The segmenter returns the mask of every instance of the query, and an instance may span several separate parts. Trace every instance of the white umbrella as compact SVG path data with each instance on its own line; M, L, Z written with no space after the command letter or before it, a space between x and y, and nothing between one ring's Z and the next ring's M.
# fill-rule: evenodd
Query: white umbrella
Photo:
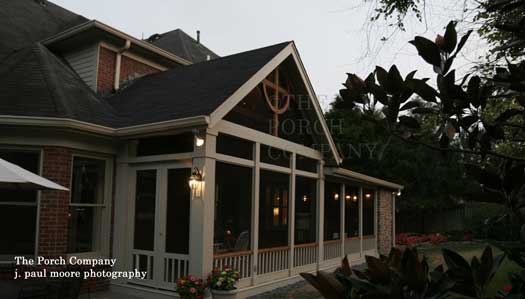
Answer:
M55 183L51 181L26 170L16 165L6 161L0 158L0 189L9 189L32 190L57 190L68 191L68 189Z

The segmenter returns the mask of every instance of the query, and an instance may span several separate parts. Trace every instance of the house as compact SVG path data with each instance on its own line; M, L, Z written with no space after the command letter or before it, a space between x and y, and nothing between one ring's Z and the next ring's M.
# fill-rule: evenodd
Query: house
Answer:
M0 191L0 260L11 263L14 256L68 256L116 258L115 271L138 269L148 273L144 280L95 280L89 282L91 288L118 288L153 294L173 290L176 279L189 273L204 277L215 267L230 265L240 270L241 277L239 285L246 296L296 280L300 272L335 268L346 254L353 263L361 262L365 255L388 251L393 244L395 198L402 186L338 167L342 161L294 42L287 42L223 57L219 56L180 30L154 35L146 40L140 40L99 21L86 19L45 0L0 0L0 157L67 187L70 191Z

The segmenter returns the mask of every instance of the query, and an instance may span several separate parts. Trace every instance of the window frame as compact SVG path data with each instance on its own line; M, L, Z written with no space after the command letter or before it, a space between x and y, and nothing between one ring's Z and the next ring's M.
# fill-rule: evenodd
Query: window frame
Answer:
M100 210L100 217L101 223L98 224L98 229L94 232L93 251L77 253L73 252L67 252L67 257L74 256L83 258L104 257L109 257L110 253L111 225L111 213L113 197L113 158L104 155L77 153L73 153L71 159L70 183L71 189L69 193L68 214L71 207L91 207ZM104 194L102 203L94 204L71 203L73 194L72 190L73 182L74 162L76 158L80 158L104 161L105 165L104 176ZM69 222L68 224L68 243L69 241ZM94 216L95 219L99 217Z
M41 198L41 191L37 191L37 194L35 204L23 202L0 202L0 206L6 205L27 206L35 206L36 208L35 234L34 253L33 257L37 257L39 252L39 238L40 216L41 204L40 206ZM38 167L38 171L37 175L41 176L43 173L44 158L43 149L39 147L29 146L4 145L0 145L0 150L20 152L34 152L38 154L39 163ZM0 260L0 264L12 264L16 261L4 261Z

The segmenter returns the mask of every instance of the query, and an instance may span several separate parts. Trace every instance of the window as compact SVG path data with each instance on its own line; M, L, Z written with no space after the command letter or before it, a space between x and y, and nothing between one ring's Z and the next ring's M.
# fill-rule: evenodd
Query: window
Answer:
M298 176L296 177L295 210L295 244L299 244L312 243L316 242L316 215L317 193L317 180L315 179Z
M341 185L336 183L326 182L325 185L325 196L324 194L325 202L324 229L324 241L335 240L339 240L341 231L340 224L341 212L340 214L341 201L340 197L341 189Z
M36 231L37 221L37 205L38 191L12 190L0 189L0 233L1 237L0 246L0 261L12 261L14 256L20 255L31 256L35 254ZM0 149L0 158L17 165L36 174L40 174L40 152L36 151L7 149ZM12 229L14 224L16 224L16 229Z
M370 236L375 234L375 194L376 194L375 190L369 189L364 189L363 194L363 236Z
M289 175L265 170L260 170L260 198L259 219L260 223L259 228L259 248L269 248L279 246L288 246L288 206L289 200Z
M346 237L355 237L359 236L359 221L360 223L359 214L359 188L349 185L345 185L345 231Z
M68 238L68 253L78 253L95 252L101 249L103 240L101 235L103 231L105 221L104 216L107 202L106 198L109 185L106 181L110 178L106 177L107 164L105 160L94 159L82 157L74 157L73 162L73 167L71 191L71 197L69 211Z
M217 153L228 155L245 159L253 160L253 142L248 141L243 139L228 135L224 134L219 134L216 140L216 149Z
M250 168L217 162L216 167L216 182L214 240L214 252L218 253L238 251L250 250L251 230L252 192L252 169Z
M310 158L305 157L300 155L296 155L296 168L299 170L315 173L317 173L317 171L318 161Z
M291 153L286 151L261 144L260 147L260 158L261 162L288 168L290 167L290 159L292 155Z
M161 136L145 138L139 139L137 146L136 156L163 155L168 154L184 153L193 152L194 136L193 132L188 132L175 135Z

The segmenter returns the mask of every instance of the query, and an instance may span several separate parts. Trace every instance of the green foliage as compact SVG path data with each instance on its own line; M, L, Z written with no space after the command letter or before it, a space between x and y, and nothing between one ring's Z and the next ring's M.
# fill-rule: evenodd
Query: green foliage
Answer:
M221 269L217 268L214 268L208 277L208 284L211 289L218 290L236 290L236 284L240 277L239 271L236 270L228 266L226 266Z
M393 248L388 256L382 256L378 258L366 255L366 270L360 271L349 267L347 259L343 259L342 267L336 273L336 277L324 272L319 272L315 275L307 273L301 273L302 277L320 291L324 298L332 299L351 298L396 298L400 299L447 298L451 296L462 296L462 298L486 298L486 289L500 267L505 255L493 256L491 247L487 246L483 252L481 258L473 257L470 264L460 255L450 250L444 249L442 251L447 270L441 265L430 271L426 258L420 258L415 248L406 248L403 252L398 249ZM515 276L517 285L519 279Z

